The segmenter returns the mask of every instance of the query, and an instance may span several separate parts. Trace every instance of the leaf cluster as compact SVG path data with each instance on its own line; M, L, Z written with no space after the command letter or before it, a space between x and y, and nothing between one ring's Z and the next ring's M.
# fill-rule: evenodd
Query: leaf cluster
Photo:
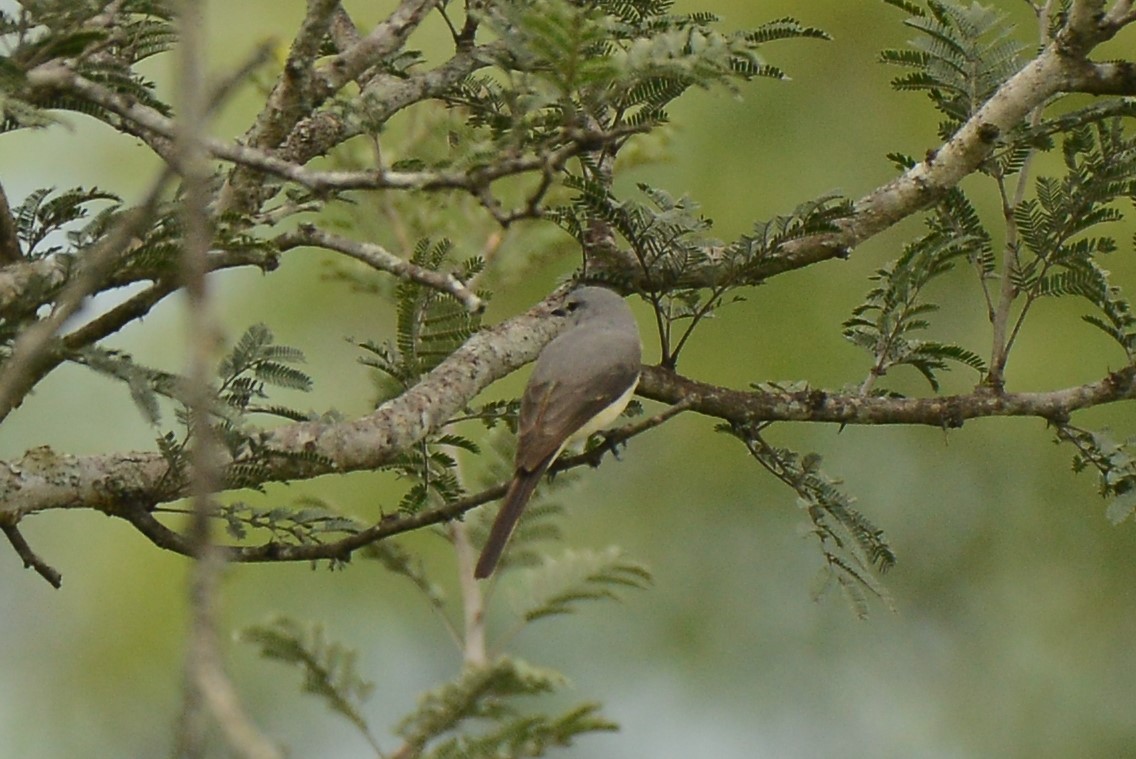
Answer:
M1136 437L1117 442L1107 430L1097 431L1080 428L1067 423L1057 427L1057 441L1071 444L1076 450L1072 463L1074 472L1080 472L1090 469L1097 471L1100 496L1109 500L1106 515L1113 524L1119 524L1136 514Z
M246 540L250 530L264 530L271 534L273 540L282 544L303 545L324 543L330 535L341 537L346 534L355 534L365 528L361 522L337 512L321 499L310 497L300 498L297 508L276 507L262 508L243 502L224 504L217 507L216 516L225 523L227 532L236 540Z
M1099 226L1123 220L1123 213L1114 205L1118 199L1136 200L1136 141L1119 118L1074 127L1066 134L1061 148L1065 172L1061 178L1042 176L1036 180L1036 196L1017 204L1013 216L1022 244L1011 276L1016 289L1028 302L1038 298L1077 295L1089 300L1100 311L1100 315L1086 315L1084 319L1118 342L1131 362L1136 354L1136 322L1129 304L1109 281L1108 273L1096 260L1119 247L1113 236L1087 233Z
M532 496L509 540L509 548L500 559L498 573L519 567L536 571L548 560L549 544L563 539L561 523L566 510L560 498L561 492L579 480L578 471L568 470L547 478ZM516 438L515 421L520 402L511 402L512 420L510 427L498 427L483 437L481 445L482 452L477 482L484 487L491 487L512 477ZM479 509L467 522L469 538L474 545L482 546L488 537L493 516L492 509Z
M89 346L72 353L71 360L98 373L122 382L127 386L132 401L147 423L155 425L162 421L160 398L172 398L184 401L184 382L178 375L140 364L128 352L106 349L99 346Z
M636 199L618 200L603 181L586 176L599 174L594 168L583 176L570 176L565 183L577 192L571 203L549 214L591 254L591 279L640 290L653 307L663 355L661 364L674 368L681 351L700 322L710 317L722 303L740 301L741 297L728 298L731 292L761 280L758 271L787 241L835 231L837 222L852 212L849 202L831 193L798 205L791 213L755 223L754 232L728 245L710 236L713 221L702 214L700 204L688 196L675 197L668 192L640 182L637 187L647 202ZM610 251L596 250L593 228L598 221L622 240L640 272L635 280L608 273L603 267L604 256L619 257Z
M306 415L282 407L259 405L255 402L269 398L265 388L270 386L308 392L312 386L312 378L294 365L305 363L304 353L297 348L276 344L274 335L265 324L254 324L249 327L219 364L217 372L220 379L219 400L227 406L243 414L254 413L267 413L295 420L307 419Z
M882 62L911 69L911 73L895 78L891 84L896 90L923 91L945 119L939 125L939 138L946 140L985 103L997 88L1020 68L1024 46L1012 37L1014 29L1003 12L976 2L966 5L940 0L927 0L923 6L904 0L884 0L889 4L900 8L912 16L904 23L918 33L907 48L885 50L879 55Z
M672 14L672 0L602 0L590 4L563 0L508 0L486 6L481 21L499 40L495 71L470 77L444 99L468 112L472 124L489 128L495 145L562 144L567 129L596 125L606 130L649 128L667 120L666 106L691 87L727 86L757 77L783 78L783 72L763 60L757 51L764 43L787 38L827 38L823 32L785 17L753 29L728 33L716 29L718 19L711 13Z
M364 734L377 749L377 744L362 713L362 708L375 686L357 673L357 653L335 642L328 641L321 626L302 624L286 617L278 617L265 623L246 627L239 634L239 640L257 646L262 657L284 663L300 670L303 675L303 691L319 698L334 712L345 718Z
M274 449L267 445L261 429L248 423L248 415L261 414L290 421L306 421L312 418L311 414L280 403L261 403L269 399L268 388L275 388L308 392L312 385L312 377L295 365L305 363L304 353L297 348L276 344L274 335L266 325L256 324L250 326L220 363L217 370L219 381L214 408L221 440L232 458L225 470L226 485L233 488L246 487L261 490L268 476L270 461L282 458L290 459L298 468L307 465L329 465L327 458L311 451L287 452ZM183 408L181 415L187 430L192 429L187 408Z
M398 755L456 759L544 756L550 748L570 746L581 735L618 729L615 724L600 715L598 705L585 702L556 715L521 712L511 702L560 691L567 681L561 674L509 657L501 657L489 665L465 668L454 680L423 694L414 710L400 721L395 732L405 742ZM363 709L375 686L358 673L356 652L327 638L321 625L299 623L284 616L246 627L239 633L239 639L256 647L263 658L279 661L302 672L304 692L322 700L329 709L348 720L381 756L379 745Z
M853 309L851 317L844 322L843 337L872 354L872 365L863 389L869 390L874 382L896 366L907 365L916 369L936 392L940 389L937 373L949 368L948 361L959 362L984 374L987 366L979 355L958 345L914 338L911 334L926 330L930 325L928 317L940 308L925 298L925 288L937 278L950 271L957 259L966 258L984 272L991 271L993 265L990 239L966 197L957 189L951 191L927 219L928 233L907 244L901 257L881 268L870 278L878 284L869 291L865 302Z
M381 389L380 402L396 396L411 387L446 358L480 328L480 315L471 313L453 296L408 280L400 284L395 293L397 314L395 340L383 344L367 341L358 344L368 354L359 361L377 370ZM427 505L433 497L445 502L461 496L464 492L456 473L457 461L448 449L460 449L475 454L480 452L478 445L468 438L452 433L438 433L428 436L411 448L400 453L389 466L412 483L399 506L400 512L413 513ZM446 270L454 245L446 238L435 243L425 238L417 243L410 260L413 265L437 271ZM483 269L484 261L474 256L461 262L453 273L463 281L468 281ZM489 293L478 293L488 300Z
M218 384L208 413L231 459L224 473L228 487L249 487L260 491L268 475L270 460L286 457L299 466L329 463L322 455L311 452L292 453L275 450L265 444L263 432L248 421L251 414L263 414L296 422L310 419L312 415L282 404L267 403L269 387L307 392L313 384L310 375L294 366L305 361L301 350L277 344L271 330L263 324L252 324L217 365ZM136 406L151 425L160 422L160 398L171 398L179 404L174 415L184 431L180 436L169 431L158 438L157 444L169 468L167 478L170 489L177 491L188 468L186 457L193 427L185 378L137 364L129 354L92 347L76 352L73 360L126 383ZM304 534L314 534L322 518L314 512L261 512L239 505L230 506L222 516L235 536L246 526L265 527L301 539ZM324 519L322 527L337 529Z
M94 116L108 123L119 124L118 117L103 107L63 92L33 92L27 84L27 73L34 68L54 62L65 64L89 80L106 86L115 92L167 115L171 109L155 95L153 83L133 68L139 62L169 49L177 39L171 22L172 13L165 3L154 0L126 0L110 12L106 3L63 0L34 0L21 3L20 12L0 11L0 47L6 51L0 58L0 132L21 128L48 126L59 121L51 110L67 110Z
M821 593L832 581L839 585L858 617L868 616L867 593L874 595L892 608L892 602L887 591L875 576L876 572L885 573L896 563L896 557L883 532L853 506L854 500L840 489L840 482L831 478L820 467L821 457L814 453L803 455L790 449L772 446L763 437L759 429L720 424L718 430L741 440L755 460L778 479L796 492L798 505L810 520L809 533L817 540L824 560L818 579L817 594Z
M396 730L415 754L427 757L530 757L543 756L549 747L570 745L578 736L592 732L614 730L616 725L598 715L598 707L592 703L578 706L557 717L516 713L507 703L513 699L556 692L564 686L566 680L558 673L529 665L517 659L503 657L485 667L467 668L457 679L423 695L415 711L401 722ZM470 720L491 720L495 726L482 734L458 734L457 730Z
M358 345L370 355L360 359L361 363L378 370L385 383L379 402L385 401L414 385L480 328L480 315L471 313L453 296L412 281L403 281L395 291L395 300L397 314L395 340L387 343L362 342ZM450 260L454 245L447 238L436 242L424 237L416 243L409 263L433 271L451 270ZM484 269L484 261L477 257L471 257L453 267L451 273L461 281L468 281ZM490 294L482 292L480 296L488 298Z
M546 558L535 572L520 604L522 620L527 623L553 616L575 613L581 602L603 600L621 600L620 589L645 589L651 581L651 574L645 566L626 557L614 546L602 551L570 550L556 558Z
M43 188L34 191L12 210L16 235L21 244L24 257L30 260L39 260L55 254L65 249L62 244L48 245L49 240L67 235L65 239L72 244L67 248L71 250L83 247L96 237L90 233L94 229L100 229L121 207L122 199L115 194L96 188L75 187L61 192L51 188ZM99 214L80 230L72 230L74 223L90 216L92 204L105 204Z

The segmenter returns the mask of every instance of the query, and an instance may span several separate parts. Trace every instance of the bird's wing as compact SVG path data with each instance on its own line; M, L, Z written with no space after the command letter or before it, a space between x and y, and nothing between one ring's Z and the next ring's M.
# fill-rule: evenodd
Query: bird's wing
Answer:
M536 371L522 398L517 460L516 465L518 470L533 471L547 465L547 459L556 455L567 439L626 392L636 381L639 371L638 361L607 364L590 361L588 357L576 357L574 370L555 379L541 377Z

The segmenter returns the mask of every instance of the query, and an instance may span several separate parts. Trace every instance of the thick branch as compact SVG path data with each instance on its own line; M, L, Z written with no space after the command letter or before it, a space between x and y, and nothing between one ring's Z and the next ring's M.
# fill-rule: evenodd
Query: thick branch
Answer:
M310 422L286 426L265 435L266 448L293 455L270 462L264 481L292 480L380 467L445 422L487 385L535 357L556 329L552 321L544 318L551 304L547 301L526 314L478 334L407 393L387 403L367 417L337 424ZM692 380L658 367L644 367L638 391L641 396L739 424L767 421L824 422L842 424L914 424L948 428L959 427L968 419L999 416L1031 416L1062 423L1076 410L1136 398L1136 367L1128 367L1093 383L1046 392L1002 394L981 390L965 395L922 398L867 397L816 390L797 392L741 391ZM0 469L0 513L11 519L51 508L89 508L120 517L185 495L166 486L167 466L159 454L149 452L87 456L65 456L40 447ZM425 523L442 521L472 506L457 504ZM328 458L328 463L300 462L292 456L303 452ZM419 526L417 514L402 526L382 525L399 532ZM270 560L268 548L263 559L242 556L239 560ZM376 538L361 536L359 546Z
M321 73L322 96L327 97L358 77L368 68L404 45L408 37L417 27L428 12L438 5L439 0L403 0L398 9L357 43L335 57Z
M1114 35L1121 25L1110 26L1090 21L1102 2L1078 3L1079 21L1069 24L1078 34L1059 37L1009 80L945 143L899 177L857 200L853 216L839 223L839 232L803 238L786 243L777 254L753 269L755 282L833 258L846 257L853 248L908 216L936 202L985 161L997 146L1000 138L1022 122L1031 111L1048 103L1053 96L1063 92L1084 92L1092 94L1136 94L1136 76L1132 62L1092 63L1084 58L1092 47Z
M306 14L294 39L280 75L256 121L239 142L267 150L277 148L292 131L298 121L318 104L313 102L315 76L314 65L324 39L329 31L334 13L339 7L339 0L309 0ZM220 195L222 209L251 211L260 206L261 185L253 172L240 165L233 168Z
M263 448L284 454L267 462L266 481L301 479L380 467L450 419L484 388L534 358L559 327L559 320L547 318L557 299L551 298L522 315L475 335L411 389L363 418L341 423L309 422L288 425L263 434ZM151 505L184 497L185 491L169 486L166 461L156 452L82 456L59 455L47 448L36 448L8 466L0 466L0 515L10 519L51 508L91 508L116 516L140 505ZM314 454L320 461L300 460L297 456Z
M46 258L34 260L22 260L0 268L0 314L9 317L17 317L21 314L31 313L42 304L49 301L54 293L67 282L75 265L75 257L55 255Z
M278 146L301 118L310 111L314 73L313 65L319 54L324 38L328 33L334 13L339 6L339 0L308 0L307 12L293 41L279 78L255 124L240 142L262 148L272 148Z
M644 367L637 393L643 397L667 403L686 402L693 411L739 424L767 421L824 422L843 424L888 424L927 425L945 428L959 428L968 419L998 416L1033 416L1060 423L1080 409L1136 398L1136 367L1129 366L1093 383L1046 392L996 393L979 387L972 394L922 398L865 397L858 394L832 393L818 389L793 392L741 391L692 380L660 367Z
M503 47L502 43L491 43L485 46L460 51L447 61L432 69L402 78L380 75L372 77L363 87L361 96L367 104L368 123L383 123L396 113L410 105L448 92L460 81L495 58ZM325 154L337 145L361 133L364 127L360 120L347 120L333 110L321 110L300 121L278 152L279 156L295 163L305 164L313 158Z

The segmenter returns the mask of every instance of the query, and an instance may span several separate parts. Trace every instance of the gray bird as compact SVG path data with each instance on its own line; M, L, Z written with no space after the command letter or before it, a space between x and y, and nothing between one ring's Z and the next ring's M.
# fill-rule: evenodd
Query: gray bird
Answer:
M629 307L617 293L600 287L588 286L572 291L556 314L569 317L570 325L542 350L522 397L514 474L473 574L480 579L491 575L513 530L540 479L566 446L582 440L613 423L629 402L640 377L641 349L638 326Z

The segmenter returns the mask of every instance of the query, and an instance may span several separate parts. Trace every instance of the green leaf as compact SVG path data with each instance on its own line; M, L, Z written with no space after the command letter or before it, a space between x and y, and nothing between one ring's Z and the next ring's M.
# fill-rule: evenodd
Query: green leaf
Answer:
M904 23L918 33L908 48L884 50L879 57L882 62L918 70L892 80L896 90L914 90L926 92L934 107L948 118L940 127L940 137L946 139L985 103L998 87L1019 69L1024 46L1012 38L1013 26L1007 22L1007 14L977 3L966 5L928 0L926 12L915 3L904 0L884 0L912 15Z
M262 657L282 662L299 669L303 676L303 691L322 699L328 708L346 718L367 736L371 735L368 726L359 709L373 691L373 684L360 677L356 671L357 653L339 644L328 641L321 625L304 625L286 617L277 617L263 624L247 626L238 635L239 640L257 646Z
M1136 510L1136 488L1132 488L1121 493L1114 498L1109 504L1106 511L1106 516L1112 524L1117 525L1130 518Z
M641 564L629 560L614 546L602 551L569 550L557 559L546 559L540 566L530 570L530 579L523 599L518 600L520 615L527 622L550 616L574 613L582 602L596 600L620 600L619 590L628 588L645 589L651 580L650 572Z
M396 731L416 751L420 751L429 742L458 729L466 720L477 718L499 718L505 713L502 700L513 697L546 694L560 689L565 683L563 676L553 671L534 667L518 660L503 657L483 667L468 667L453 681L424 694L420 699L416 710L399 724Z
M802 455L789 449L772 446L762 436L760 428L723 424L716 428L742 441L753 458L764 468L796 493L798 506L809 518L808 532L817 540L823 558L822 581L817 587L818 593L831 586L833 580L839 585L857 616L864 616L867 612L865 590L877 597L889 608L894 610L894 604L887 590L876 577L875 572L886 573L896 563L896 557L885 535L853 506L854 500L842 491L840 482L829 477L820 467L821 460L818 454Z

